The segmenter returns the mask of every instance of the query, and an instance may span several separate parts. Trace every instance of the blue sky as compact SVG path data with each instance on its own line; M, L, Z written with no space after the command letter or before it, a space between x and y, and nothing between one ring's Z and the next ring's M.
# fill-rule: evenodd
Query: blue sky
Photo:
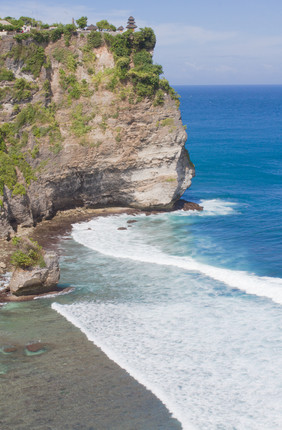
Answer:
M80 5L77 1L15 0L10 3L0 4L0 16L32 16L48 23L59 22L71 22L71 17L78 18L86 14L89 23L95 24L99 19L106 19L113 24L126 26L128 16L133 15L139 27L149 26L153 28L157 36L157 44L154 56L155 62L162 64L166 77L173 84L282 84L282 0L172 0L154 1L150 0L128 1L105 0L100 2L81 0Z

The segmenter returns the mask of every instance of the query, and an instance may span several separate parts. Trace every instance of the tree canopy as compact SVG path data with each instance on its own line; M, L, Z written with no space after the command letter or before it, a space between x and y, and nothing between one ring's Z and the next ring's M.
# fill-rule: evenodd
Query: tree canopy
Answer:
M96 24L98 28L100 31L105 30L109 30L116 31L116 27L112 24L111 24L106 20L102 20L96 23Z
M87 26L87 22L88 18L86 16L82 16L82 17L76 20L76 22L79 28L82 29L86 27Z

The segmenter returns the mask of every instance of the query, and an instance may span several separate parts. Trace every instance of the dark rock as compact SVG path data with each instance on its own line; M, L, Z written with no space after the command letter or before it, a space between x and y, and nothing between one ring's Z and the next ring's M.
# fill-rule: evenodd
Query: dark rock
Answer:
M8 345L10 346L4 346L2 349L2 350L5 354L9 354L17 351L17 347L13 345Z
M41 342L35 342L37 343L33 343L26 345L26 349L30 352L37 352L41 350L45 349L44 344L43 346Z
M125 227L120 227L116 230L127 230L127 228Z
M45 345L40 342L33 342L31 343L26 345L25 347L25 351L26 355L38 355L42 354L47 351L47 349L46 345Z
M129 220L128 219L127 224L132 224L137 222L137 220Z
M189 202L181 199L175 203L173 210L179 210L181 209L185 211L191 211L189 210L196 211L203 211L204 208L198 204L193 202Z

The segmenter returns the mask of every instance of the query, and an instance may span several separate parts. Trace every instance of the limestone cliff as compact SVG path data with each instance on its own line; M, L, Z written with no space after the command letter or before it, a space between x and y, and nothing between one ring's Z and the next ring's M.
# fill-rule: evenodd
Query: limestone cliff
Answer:
M102 40L100 46L92 47L88 34L73 34L66 47L65 39L43 42L30 38L17 41L11 36L0 38L0 228L0 237L6 237L20 225L31 226L43 218L51 218L57 211L78 206L95 207L118 205L150 209L170 207L190 185L195 170L184 147L187 137L175 99L166 82L149 84L155 86L153 96L148 97L144 91L147 75L133 64L132 55L126 66L121 65L124 57L117 57L108 41Z

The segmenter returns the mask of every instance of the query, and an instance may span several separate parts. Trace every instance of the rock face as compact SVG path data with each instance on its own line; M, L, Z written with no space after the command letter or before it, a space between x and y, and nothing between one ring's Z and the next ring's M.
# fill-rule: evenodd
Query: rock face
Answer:
M60 277L60 273L58 260L58 256L54 252L50 252L45 254L44 259L47 267L42 268L38 267L27 269L16 268L12 275L9 287L11 293L17 296L30 295L36 295L49 292L53 290L56 286L58 282Z
M132 102L132 87L125 83L123 88L119 87L113 91L109 90L108 72L114 65L113 55L106 45L93 50L95 71L95 75L89 74L89 63L85 59L83 51L83 39L73 36L70 48L65 47L63 40L48 44L45 48L46 62L48 57L48 68L42 67L39 76L35 78L31 73L24 72L24 61L8 56L4 66L14 71L16 78L23 78L34 86L29 90L29 98L19 101L21 111L32 104L37 110L33 120L27 121L18 132L17 138L26 145L22 151L26 160L35 173L29 182L18 169L16 170L17 182L27 190L17 194L4 184L0 205L0 237L6 237L17 229L18 225L31 226L42 219L52 218L58 210L70 209L79 206L93 207L114 206L124 206L145 209L162 209L172 207L175 202L191 184L191 179L194 175L194 167L184 146L187 136L182 124L179 110L169 94L164 92L164 104L157 105L147 98ZM4 122L19 121L15 113L16 101L8 91L0 112L0 127ZM69 76L74 76L83 89L79 98L71 98L71 88L66 89L62 83L62 69ZM4 56L16 46L17 42L7 36L0 44L0 55ZM68 59L75 58L77 62L71 73L67 70L69 60L59 62L59 53L66 55ZM10 82L2 82L2 88L9 87ZM22 45L28 47L29 41L22 41ZM44 90L47 81L50 89ZM38 113L43 113L36 120ZM98 75L100 80L97 85Z

